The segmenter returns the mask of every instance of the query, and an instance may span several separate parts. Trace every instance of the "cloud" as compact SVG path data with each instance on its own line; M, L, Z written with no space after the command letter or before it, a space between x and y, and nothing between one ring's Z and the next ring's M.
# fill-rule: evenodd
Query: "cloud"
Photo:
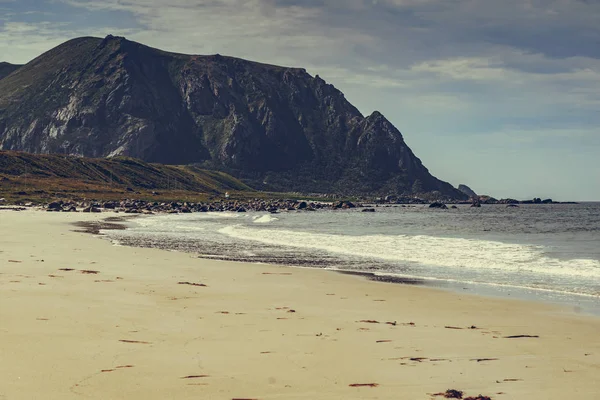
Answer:
M24 63L71 38L93 34L102 35L106 32L102 29L93 30L73 28L67 22L61 23L41 21L36 23L12 22L6 22L1 26L0 33L0 55L7 55L11 57L6 60L15 63ZM127 34L132 32L112 27L112 31L119 32L122 34Z
M24 62L73 36L118 34L161 49L192 54L223 54L283 65L304 67L313 75L318 74L343 92L365 115L377 108L402 130L409 143L431 169L461 176L442 164L449 162L444 151L460 152L460 147L481 151L495 143L500 147L509 143L535 150L560 145L575 152L597 147L600 100L600 2L576 0L172 0L58 0L6 2L0 0L0 41L0 55L10 55L9 61ZM25 12L33 10L55 13L27 16ZM577 132L571 142L565 138L569 132ZM21 5L30 2L39 4L34 8Z

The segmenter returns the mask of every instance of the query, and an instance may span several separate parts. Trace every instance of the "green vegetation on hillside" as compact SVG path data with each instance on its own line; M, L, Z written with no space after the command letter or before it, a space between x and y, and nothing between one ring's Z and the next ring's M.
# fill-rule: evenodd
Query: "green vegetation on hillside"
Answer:
M197 200L220 196L227 191L233 195L246 197L254 194L254 190L237 179L221 172L204 170L196 167L153 164L143 162L134 158L119 157L104 159L97 159L58 155L38 155L27 153L8 151L0 151L0 198L4 198L9 202L18 199L22 201L41 202L56 198L67 198L80 199L84 198L105 199L140 198L162 200L172 199L183 200Z

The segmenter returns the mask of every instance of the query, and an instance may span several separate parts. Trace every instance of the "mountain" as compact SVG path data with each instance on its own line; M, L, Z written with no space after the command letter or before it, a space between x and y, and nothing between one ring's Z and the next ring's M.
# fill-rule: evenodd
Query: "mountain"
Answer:
M128 156L163 164L196 164L230 173L258 189L351 194L415 194L436 192L443 197L466 198L463 193L432 176L406 144L400 132L378 111L365 117L334 87L318 76L312 77L303 69L274 66L219 55L193 56L164 52L118 37L109 36L104 39L85 37L71 40L40 56L0 81L0 149L42 153L55 153L94 157Z
M21 65L9 64L11 63L4 62L0 62L0 80L4 78L21 67Z
M467 185L461 184L458 186L458 190L459 190L469 197L472 198L478 197L476 193L469 187Z

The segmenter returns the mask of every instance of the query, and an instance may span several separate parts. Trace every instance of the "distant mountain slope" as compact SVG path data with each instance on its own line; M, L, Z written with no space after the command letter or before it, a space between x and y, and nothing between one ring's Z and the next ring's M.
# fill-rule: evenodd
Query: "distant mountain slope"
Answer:
M49 179L60 179L77 181L82 184L111 185L117 187L155 190L182 190L213 194L229 191L252 191L252 189L238 180L224 173L216 171L208 171L189 166L182 166L151 164L127 157L117 157L109 159L96 159L57 155L37 155L28 153L9 151L0 151L0 181L4 178L11 181L18 177L24 177L37 180Z
M4 78L21 67L21 65L9 64L11 63L4 62L0 62L0 80Z
M477 197L477 195L471 188L466 185L462 184L459 184L458 189L459 190L471 198L473 198Z
M86 37L72 40L47 52L0 81L0 148L38 153L56 153L98 157L123 155L166 164L200 164L209 168L223 170L248 182L254 187L272 190L356 194L416 194L436 191L449 198L465 198L464 194L448 184L433 177L405 143L400 132L377 111L366 118L345 99L343 94L320 78L311 76L303 69L272 66L224 56L191 56L164 52L122 38L110 36L104 39Z

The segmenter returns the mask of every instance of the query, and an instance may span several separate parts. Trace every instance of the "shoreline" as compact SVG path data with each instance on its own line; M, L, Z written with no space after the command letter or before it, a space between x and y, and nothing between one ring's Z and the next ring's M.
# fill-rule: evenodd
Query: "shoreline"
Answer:
M336 398L363 399L433 399L450 388L465 391L465 397L481 394L496 399L562 399L574 395L592 398L600 392L600 383L596 378L600 362L600 319L577 315L555 306L517 300L496 299L409 285L384 285L363 278L322 270L198 259L187 254L147 248L115 247L108 241L72 231L71 223L81 220L92 222L105 216L30 212L0 214L0 290L4 299L0 304L0 350L4 357L0 367L0 398L113 398L144 399L181 398L325 399Z
M128 243L123 246L142 248L152 248L179 252L194 255L201 259L246 263L254 263L292 268L301 268L332 271L343 274L360 276L371 281L397 284L414 285L457 293L468 293L477 296L506 299L514 299L543 304L547 304L570 309L577 314L600 317L600 299L593 295L514 285L502 285L494 283L474 282L397 274L392 272L378 271L379 272L345 269L338 269L325 266L315 266L311 264L285 264L268 261L255 261L248 259L229 258L225 256L218 256L210 257L200 254L196 251L148 246L137 243ZM138 218L150 217L152 215L122 215L118 214L93 223L85 223L84 232L100 235L99 230L125 230L131 228L126 224L118 224L134 221Z

